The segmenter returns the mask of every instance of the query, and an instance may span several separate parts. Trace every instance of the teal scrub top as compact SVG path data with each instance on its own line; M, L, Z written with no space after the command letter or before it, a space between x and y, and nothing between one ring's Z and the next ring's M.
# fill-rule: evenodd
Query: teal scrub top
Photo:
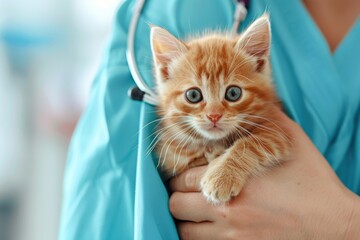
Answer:
M113 34L98 74L93 84L88 105L79 122L71 142L65 175L63 203L59 240L122 239L178 239L174 222L168 209L168 193L156 169L156 158L146 153L153 136L154 126L148 123L156 119L154 106L128 99L127 90L135 85L130 73L125 55L129 22L133 14L135 0L128 0L123 2L117 12ZM243 28L266 10L270 13L272 26L272 35L271 58L275 85L287 112L306 132L320 151L324 155L345 185L355 193L360 194L360 67L359 63L360 49L360 23L359 19L346 36L334 53L331 53L323 36L302 4L299 0L258 0L250 2L249 14L240 28ZM135 43L137 64L143 77L149 85L153 86L152 59L149 42L149 23L164 27L179 37L201 32L205 29L231 29L234 8L233 0L148 0L145 4L137 29Z

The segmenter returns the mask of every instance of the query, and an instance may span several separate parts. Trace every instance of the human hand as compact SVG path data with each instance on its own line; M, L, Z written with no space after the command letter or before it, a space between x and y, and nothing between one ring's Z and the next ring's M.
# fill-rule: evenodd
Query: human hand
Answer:
M360 235L359 229L360 223L360 202L359 197L352 193L342 184L326 161L299 126L289 119L283 114L279 113L277 119L292 137L293 141L293 148L290 160L275 168L267 170L264 175L250 179L239 195L225 205L212 205L207 202L200 191L200 179L207 167L193 168L172 179L170 185L174 192L170 199L170 210L175 218L180 220L177 225L181 239L245 239L249 240L256 239L358 239Z

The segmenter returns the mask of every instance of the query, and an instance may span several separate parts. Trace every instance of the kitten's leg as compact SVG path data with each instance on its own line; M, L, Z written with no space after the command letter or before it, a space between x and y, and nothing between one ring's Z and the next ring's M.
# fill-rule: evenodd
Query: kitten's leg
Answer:
M205 157L207 160L207 162L211 162L213 160L217 158L225 152L225 146L224 146L220 144L214 144L206 146L205 151Z
M188 165L189 169L190 168L206 165L208 164L208 162L207 157L206 159L204 156L196 158L193 160L192 159Z
M201 185L203 193L211 203L223 203L229 201L233 196L237 196L240 192L249 176L259 173L268 166L274 165L285 157L289 149L290 144L288 138L282 133L275 134L270 132L269 133L262 131L264 132L254 133L249 137L239 139L222 155L210 163L201 181Z

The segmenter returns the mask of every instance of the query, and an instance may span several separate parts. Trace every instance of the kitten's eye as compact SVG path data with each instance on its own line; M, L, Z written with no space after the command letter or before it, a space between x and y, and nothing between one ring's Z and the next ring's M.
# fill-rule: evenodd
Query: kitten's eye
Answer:
M197 103L201 101L202 101L203 98L200 90L196 88L194 88L187 90L185 93L186 99L191 103Z
M240 87L235 86L231 86L227 88L225 95L225 99L231 102L234 102L240 99L241 95L242 95L242 91Z

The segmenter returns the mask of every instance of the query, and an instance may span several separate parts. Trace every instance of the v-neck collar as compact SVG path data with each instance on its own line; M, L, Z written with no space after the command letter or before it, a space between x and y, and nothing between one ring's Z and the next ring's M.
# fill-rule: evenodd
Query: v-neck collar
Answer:
M333 53L333 57L336 58L337 55L341 55L343 51L344 52L351 51L351 53L359 53L360 51L360 45L359 43L360 39L355 37L355 36L359 36L360 32L360 16L358 16L356 20L343 38ZM355 44L355 40L357 41ZM351 49L347 48L351 47Z
M335 73L336 71L337 76L335 80L340 81L332 83L337 86L342 86L343 90L347 92L347 97L351 97L355 95L360 95L360 68L355 65L356 61L359 61L360 51L360 17L357 18L333 52L332 53L324 35L311 15L306 7L301 0L296 3L298 3L303 15L305 16L304 21L308 22L308 26L311 30L313 38L319 43L324 43L322 44L312 44L317 47L321 45L325 47L318 49L318 50L323 52L324 55L328 55L329 62L333 67ZM351 102L346 101L348 106L357 106L353 98L348 100ZM358 97L355 101L360 100Z
M275 0L272 1L265 1L254 6L261 15L261 9L266 8L270 10L273 27L273 34L272 57L275 80L279 93L295 120L298 121L323 153L328 149L338 136L338 130L344 123L344 116L351 113L350 107L354 108L358 105L349 103L351 97L352 101L360 100L358 94L353 92L356 88L354 81L359 82L353 75L356 70L354 64L360 54L355 57L352 53L352 48L357 45L353 42L359 34L359 20L347 34L339 45L334 54L330 50L322 33L301 1ZM343 85L343 81L350 75L352 76L348 86ZM346 61L342 60L348 57Z
M336 50L333 55L333 59L339 72L343 76L342 81L345 87L352 88L355 86L357 86L358 95L360 95L360 69L359 65L360 59L360 18L359 16L355 24L350 30L346 36Z
M346 33L336 47L333 52L331 51L328 43L326 39L326 38L318 25L315 21L313 17L310 13L309 11L302 1L298 1L298 2L300 6L299 7L306 17L304 20L310 22L314 32L321 41L323 41L324 45L326 45L331 56L334 57L337 55L337 52L341 52L343 48L347 48L343 46L349 45L347 44L349 37L351 40L351 36L355 34L355 33L358 28L359 23L360 25L360 17L357 17L355 21L347 31Z
M359 62L360 50L360 46L359 42L360 36L360 17L358 17L336 48L332 53L330 49L325 37L320 29L301 0L296 1L282 1L282 4L287 4L289 18L293 18L293 33L296 37L299 43L299 47L303 47L305 58L310 61L313 67L319 71L329 71L332 77L328 79L321 79L322 84L329 84L337 88L341 85L344 85L346 91L351 91L354 86L356 90L360 90L357 86L360 86L360 68L356 66L356 62Z

